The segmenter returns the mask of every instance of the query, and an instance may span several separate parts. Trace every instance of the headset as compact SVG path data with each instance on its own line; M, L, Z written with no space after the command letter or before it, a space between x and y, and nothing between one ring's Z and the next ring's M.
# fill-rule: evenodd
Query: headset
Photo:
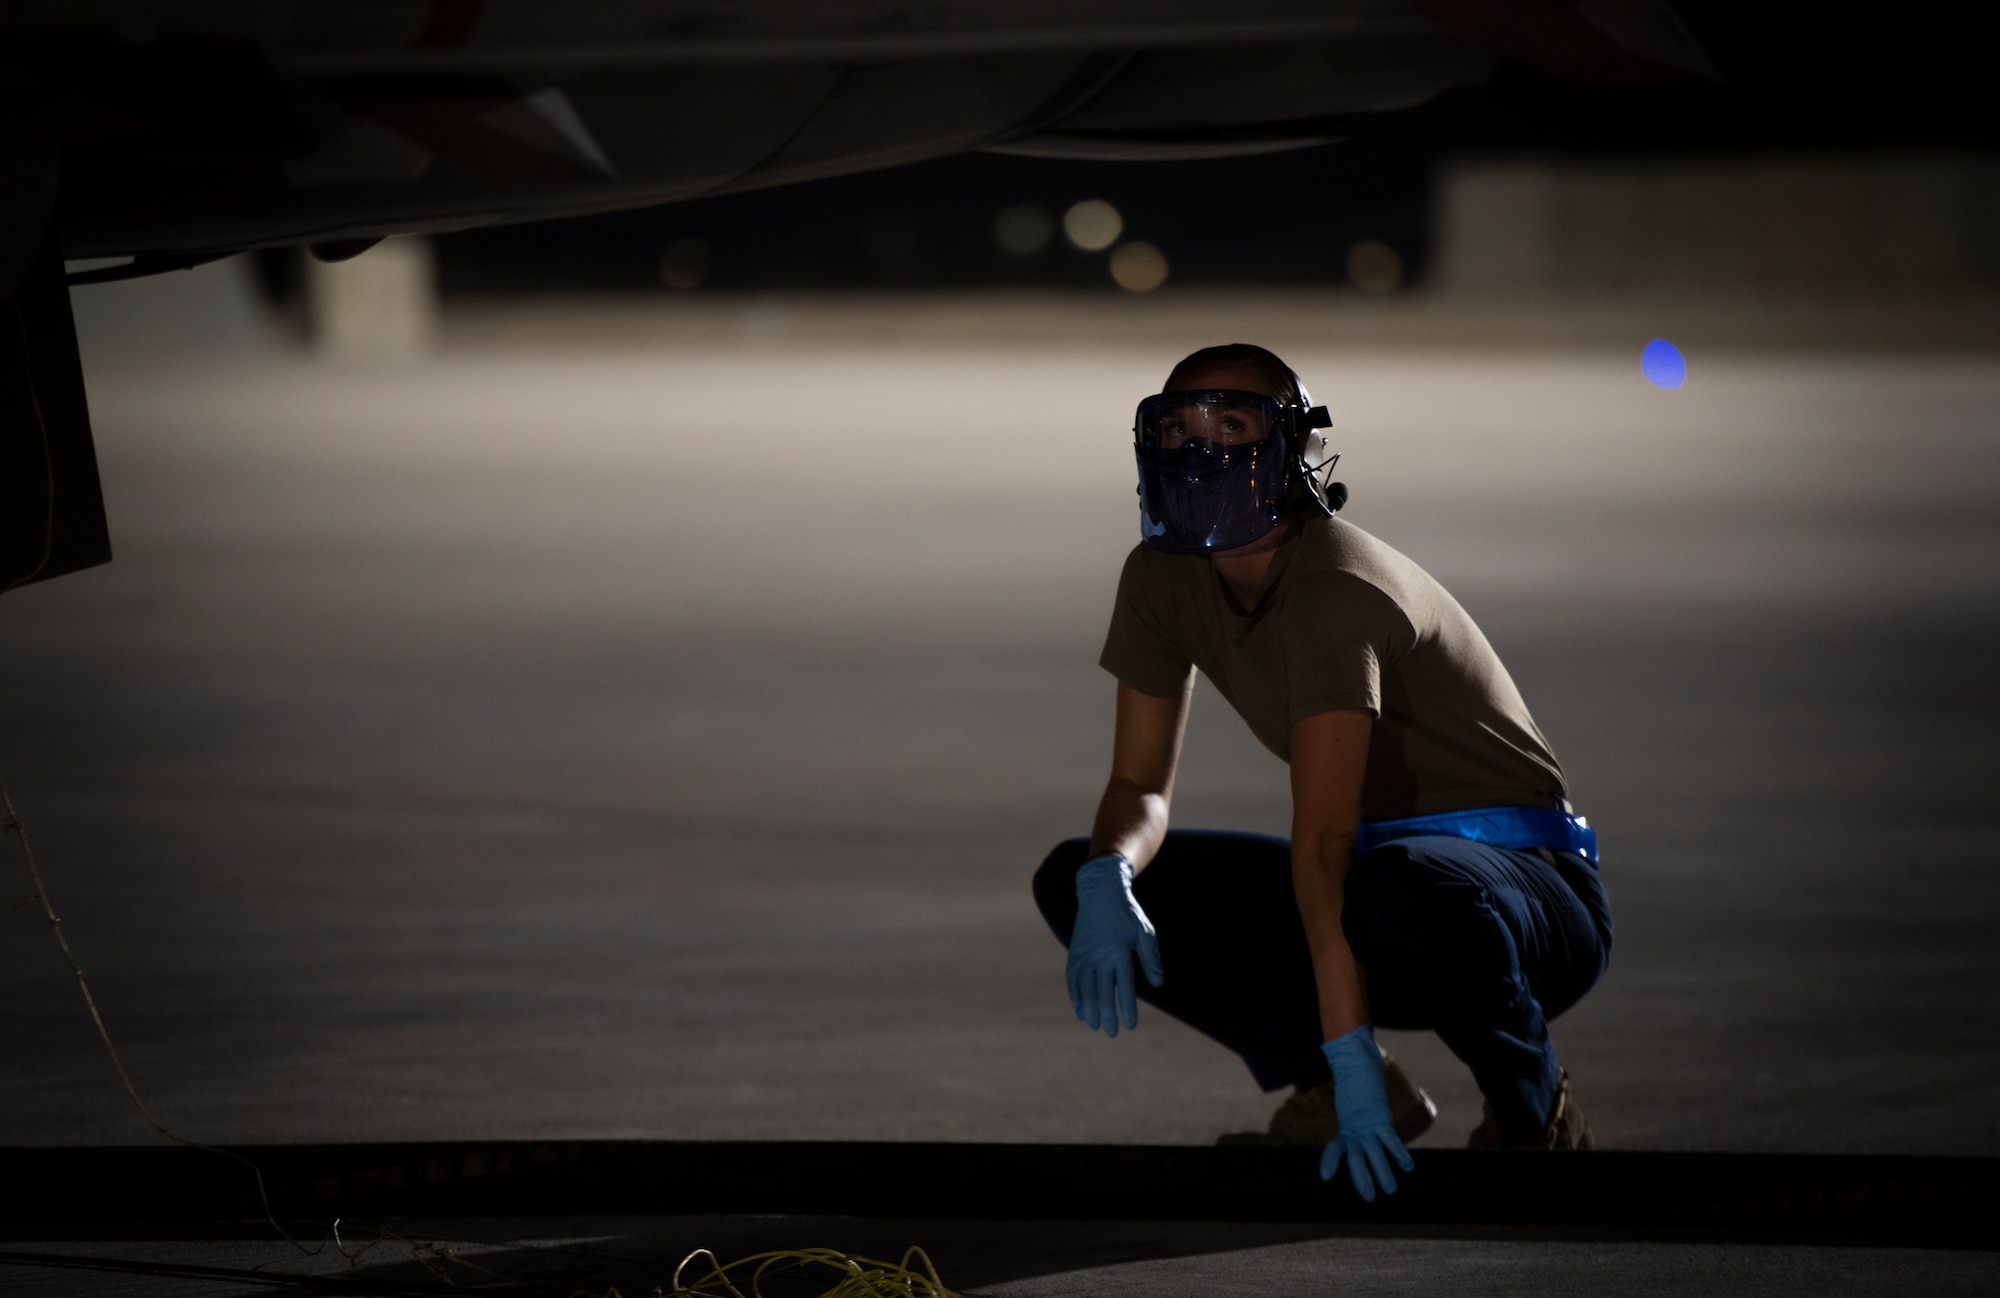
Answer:
M1290 381L1296 405L1281 405L1289 455L1287 490L1287 507L1296 507L1304 496L1322 517L1331 518L1345 505L1349 494L1345 483L1328 480L1341 455L1332 451L1316 466L1308 461L1308 452L1316 442L1323 449L1326 441L1316 430L1331 428L1332 421L1327 406L1314 404L1297 372L1274 353L1259 347L1259 351L1284 370Z

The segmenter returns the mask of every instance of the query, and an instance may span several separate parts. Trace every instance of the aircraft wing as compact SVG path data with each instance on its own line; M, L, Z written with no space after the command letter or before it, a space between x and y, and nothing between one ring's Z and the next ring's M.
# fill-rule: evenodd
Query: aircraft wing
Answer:
M1462 0L1379 0L565 0L182 0L39 0L11 5L0 21L0 84L11 124L0 144L0 168L24 176L61 158L57 221L69 258L134 254L159 267L258 246L310 244L333 256L383 236L598 212L801 181L983 149L1084 158L1194 157L1282 149L1343 137L1373 114L1409 107L1489 74L1498 44ZM1665 0L1586 0L1580 8L1667 12Z

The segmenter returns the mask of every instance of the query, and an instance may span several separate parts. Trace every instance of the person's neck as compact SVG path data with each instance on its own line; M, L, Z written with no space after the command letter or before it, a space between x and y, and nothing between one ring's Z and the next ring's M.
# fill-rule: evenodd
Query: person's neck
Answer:
M1213 554L1211 560L1218 574L1242 611L1246 614L1255 610L1264 580L1279 549L1291 535L1292 525L1288 522L1281 522L1264 536L1246 545Z

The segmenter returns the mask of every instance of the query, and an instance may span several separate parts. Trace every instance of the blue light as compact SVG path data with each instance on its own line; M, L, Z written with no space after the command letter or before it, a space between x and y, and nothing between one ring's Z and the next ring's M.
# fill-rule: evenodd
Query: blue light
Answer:
M1672 389L1680 387L1686 378L1686 362L1680 350L1672 343L1663 339L1654 339L1644 347L1641 358L1641 368L1645 378L1658 387Z

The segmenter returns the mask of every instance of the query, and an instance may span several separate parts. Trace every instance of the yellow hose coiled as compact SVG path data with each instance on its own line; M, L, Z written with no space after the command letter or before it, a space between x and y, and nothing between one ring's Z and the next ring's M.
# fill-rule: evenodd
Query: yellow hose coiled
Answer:
M830 1249L778 1250L755 1254L724 1265L710 1249L695 1249L675 1268L671 1289L655 1288L654 1298L763 1298L761 1283L774 1272L824 1268L838 1276L817 1298L961 1298L940 1279L935 1266L921 1247L910 1247L899 1264L851 1255ZM707 1269L694 1274L690 1268L705 1258ZM624 1298L614 1289L605 1291L601 1298Z

